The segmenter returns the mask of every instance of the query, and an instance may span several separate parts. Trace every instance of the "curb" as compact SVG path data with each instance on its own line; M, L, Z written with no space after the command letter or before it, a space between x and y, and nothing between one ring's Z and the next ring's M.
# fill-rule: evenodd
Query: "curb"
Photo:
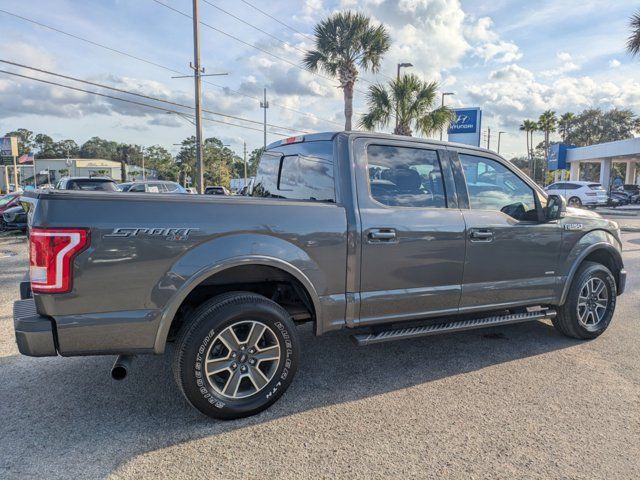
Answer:
M623 232L640 232L640 227L630 227L620 226L620 230Z

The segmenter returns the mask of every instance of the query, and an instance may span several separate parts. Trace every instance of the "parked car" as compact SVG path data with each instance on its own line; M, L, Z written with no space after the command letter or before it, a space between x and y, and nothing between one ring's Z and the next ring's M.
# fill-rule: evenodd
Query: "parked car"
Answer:
M60 190L70 190L93 191L110 191L112 192L117 190L116 186L117 184L113 179L105 177L62 177L56 184L55 189Z
M119 185L118 189L124 192L129 192L133 193L135 192L158 193L182 193L180 194L189 193L181 185L175 182L169 181L154 180L152 181L126 182Z
M27 216L25 211L21 205L19 205L5 210L2 214L2 224L0 225L0 229L5 230L16 230L27 231Z
M632 195L636 195L640 194L640 186L639 186L635 184L626 184L622 185L621 189L628 193Z
M230 192L223 186L209 186L205 188L204 194L207 195L230 195Z
M608 198L606 190L599 183L582 181L568 181L564 182L557 182L550 185L544 189L550 194L561 195L567 199L567 205L575 207L585 207L594 209L598 206L606 206L608 202Z
M198 193L196 188L192 187L185 187L186 192L190 194L196 194Z
M610 198L618 201L619 205L626 205L630 203L631 203L631 196L622 190L613 189L611 190L610 190L608 194Z
M109 193L98 196L76 191L25 193L22 202L28 206L30 227L30 280L21 285L21 299L14 306L14 325L19 352L31 356L120 354L112 370L113 378L123 379L135 355L164 353L168 341L173 341L173 369L179 389L193 406L211 417L230 419L256 414L275 402L289 387L302 358L296 325L311 322L316 336L342 329L350 331L357 346L549 318L560 333L577 339L593 339L607 330L626 282L618 224L594 213L567 207L563 197L546 193L507 160L488 150L415 138L352 131L305 135L269 145L261 157L252 196L202 198L189 195L144 196ZM429 365L427 348L420 362Z
M12 193L6 194L0 198L0 215L6 210L14 207L19 205L19 200L22 193L17 193Z

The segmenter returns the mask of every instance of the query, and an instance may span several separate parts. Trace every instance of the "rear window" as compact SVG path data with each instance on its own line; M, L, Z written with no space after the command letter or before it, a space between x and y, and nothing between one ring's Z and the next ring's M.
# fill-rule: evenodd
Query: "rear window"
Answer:
M604 190L604 189L601 184L597 183L592 183L594 184L589 184L588 187L593 190Z
M117 191L116 184L114 181L104 180L94 180L84 179L82 180L70 180L68 183L67 189L72 190L95 191Z
M253 197L263 197L330 202L335 202L335 190L333 156L333 143L329 141L319 141L298 144L286 145L267 152L261 158L253 190Z

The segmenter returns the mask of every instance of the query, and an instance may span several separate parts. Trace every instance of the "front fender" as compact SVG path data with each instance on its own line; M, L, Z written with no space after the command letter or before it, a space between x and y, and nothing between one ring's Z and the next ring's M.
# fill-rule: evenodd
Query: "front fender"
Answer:
M621 246L617 238L607 231L603 230L593 230L582 236L573 246L566 257L562 266L562 271L566 273L559 301L559 304L564 304L570 287L577 270L584 259L594 252L599 250L603 250L611 254L616 264L621 268L623 265L621 253Z
M304 286L312 300L318 319L322 316L319 294L326 294L328 287L324 272L314 260L301 248L282 239L266 235L246 234L223 236L204 243L192 249L178 260L157 284L152 293L154 301L164 306L161 316L154 346L154 352L163 353L170 326L180 306L189 293L209 277L230 268L245 265L262 265L275 267L283 270L292 275Z

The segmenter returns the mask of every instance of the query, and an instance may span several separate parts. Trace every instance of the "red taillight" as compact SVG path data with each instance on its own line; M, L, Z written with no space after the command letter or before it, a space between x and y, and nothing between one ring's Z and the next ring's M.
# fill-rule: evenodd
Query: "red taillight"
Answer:
M30 279L33 292L40 293L64 293L71 290L72 282L72 262L74 257L88 245L89 241L88 231L83 229L49 228L33 228L30 232L30 243L29 247L30 259Z

